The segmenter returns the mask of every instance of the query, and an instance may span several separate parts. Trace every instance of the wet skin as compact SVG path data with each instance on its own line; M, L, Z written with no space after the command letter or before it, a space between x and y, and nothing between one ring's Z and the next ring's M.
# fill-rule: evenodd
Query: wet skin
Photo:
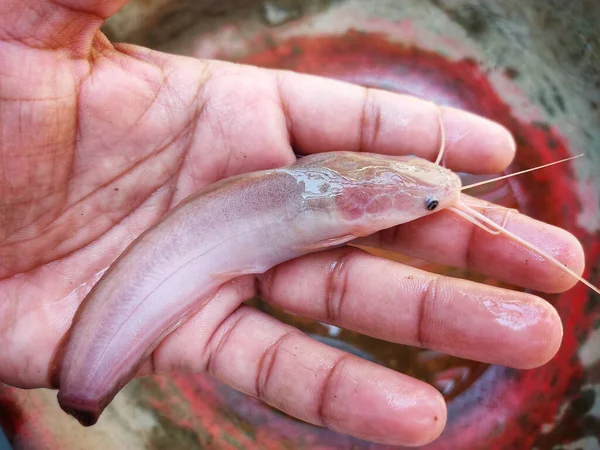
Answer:
M214 182L230 176L288 165L295 160L293 149L306 155L334 151L365 151L390 155L412 154L434 161L439 145L438 106L422 100L303 75L179 57L125 45L113 46L98 31L103 19L114 13L125 1L10 1L3 1L0 30L0 381L26 388L50 387L54 357L80 303L103 272L139 234L153 225L183 199ZM559 347L562 332L559 318L553 308L540 297L442 277L375 257L353 247L308 254L279 265L262 275L247 275L223 284L181 327L161 341L139 373L178 371L205 372L298 418L372 441L416 445L435 439L445 424L446 411L442 397L428 385L327 346L241 303L256 294L292 312L391 341L433 348L459 356L521 368L535 367L549 360ZM516 248L507 238L491 236L452 214L440 212L368 237L368 244L475 271L515 284L547 292L562 292L575 283L568 275ZM444 162L451 170L494 174L504 169L514 156L515 146L510 134L498 125L460 110L442 109L448 151ZM575 239L564 231L514 213L506 228L546 250L580 274L583 267L583 251ZM491 210L485 214L501 222L503 212Z

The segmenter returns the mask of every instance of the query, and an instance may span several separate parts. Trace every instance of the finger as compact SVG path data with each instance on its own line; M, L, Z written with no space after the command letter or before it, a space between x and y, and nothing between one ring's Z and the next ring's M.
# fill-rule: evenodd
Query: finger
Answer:
M449 211L442 211L436 214L380 232L359 242L364 245L381 248L445 265L477 272L514 285L549 293L563 292L578 282L572 276L533 252L514 242L509 237L492 235ZM578 274L583 273L585 259L582 246L574 236L565 230L533 219L523 214L510 212L504 228L547 252ZM502 225L507 213L501 209L479 211L484 215L497 223ZM488 205L488 203L462 195L463 199L468 205Z
M442 396L432 387L424 383L313 340L292 327L283 324L261 312L243 306L218 329L209 345L208 371L220 380L285 412L304 421L375 442L398 445L423 445L434 439L442 432L446 419L446 408Z
M440 107L430 102L413 97L374 89L369 89L332 80L286 72L276 72L279 91L294 146L297 151L304 154L332 151L363 151L394 155L413 154L434 161L439 151L441 131L439 124ZM496 123L458 109L444 107L441 111L446 140L445 165L453 170L474 173L497 173L505 169L512 160L515 153L515 142L508 130Z
M73 51L79 56L86 55L103 22L125 4L128 0L107 0L101 1L91 0L8 0L3 2L3 12L0 16L0 40L25 45L30 47L55 50L62 47Z
M519 368L532 368L543 364L553 357L559 347L562 337L561 320L552 306L543 300L532 295L463 280L440 276L371 255L358 249L347 248L306 256L283 264L262 276L259 289L264 298L289 312L349 329L383 340L426 348L464 358Z
M429 385L347 354L310 339L299 331L253 309L239 306L241 300L257 294L253 277L242 277L224 285L214 299L163 340L140 374L163 373L171 371L208 372L237 389L256 397L297 418L368 440L394 444L423 444L435 438L443 428L446 418L445 404L439 393Z

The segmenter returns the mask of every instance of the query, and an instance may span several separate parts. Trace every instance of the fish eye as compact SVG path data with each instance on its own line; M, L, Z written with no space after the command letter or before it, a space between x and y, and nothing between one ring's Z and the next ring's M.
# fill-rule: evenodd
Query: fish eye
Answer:
M439 204L439 202L437 199L433 198L430 198L426 199L426 206L427 210L432 211L436 209Z

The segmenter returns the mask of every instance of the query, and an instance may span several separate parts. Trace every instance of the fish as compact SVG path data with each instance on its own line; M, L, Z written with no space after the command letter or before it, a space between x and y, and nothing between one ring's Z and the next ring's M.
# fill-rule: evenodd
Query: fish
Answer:
M461 179L451 170L415 156L385 156L366 153L334 152L304 156L290 166L233 176L210 185L184 200L155 225L141 234L108 269L80 305L58 354L53 378L60 407L86 427L93 425L118 392L130 381L162 340L202 306L224 283L243 275L264 273L274 266L309 253L337 247L375 232L423 217L455 204L460 199Z

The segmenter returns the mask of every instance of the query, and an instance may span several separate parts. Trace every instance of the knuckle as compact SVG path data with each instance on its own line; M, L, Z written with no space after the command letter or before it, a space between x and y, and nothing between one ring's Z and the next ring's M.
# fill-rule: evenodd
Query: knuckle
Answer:
M259 360L256 375L255 395L258 399L265 400L268 396L268 386L270 385L273 372L276 362L278 353L281 351L282 347L287 340L299 334L298 330L290 330L275 341L264 351Z
M363 106L361 114L359 127L360 131L360 140L359 149L362 151L369 151L373 149L378 138L380 132L382 116L380 103L376 101L375 92L372 88L364 88Z
M332 264L326 281L325 292L325 320L331 323L339 322L344 301L347 296L349 282L352 262L356 253L351 248L343 252Z
M213 375L217 373L216 361L218 361L219 357L227 346L227 344L234 332L247 316L249 311L248 309L241 307L234 313L230 315L227 319L214 329L212 334L207 341L205 349L213 349L207 351L206 361L204 365L204 370L208 373Z
M419 347L427 348L433 344L434 342L436 328L432 323L432 311L436 308L439 302L440 282L440 278L434 275L430 282L427 286L420 300L418 324L417 325L417 343Z
M332 405L333 401L336 397L336 388L340 374L341 369L345 363L352 355L342 355L331 367L325 379L317 401L317 406L316 413L317 419L321 425L329 428L335 420L335 416L332 412Z
M403 234L403 228L399 225L393 227L382 230L377 233L379 240L378 244L380 248L384 249L397 247L400 242L402 242Z
M463 262L464 267L468 270L474 270L477 264L476 262L477 252L475 251L477 228L474 224L467 223L468 229L468 234L464 251Z

